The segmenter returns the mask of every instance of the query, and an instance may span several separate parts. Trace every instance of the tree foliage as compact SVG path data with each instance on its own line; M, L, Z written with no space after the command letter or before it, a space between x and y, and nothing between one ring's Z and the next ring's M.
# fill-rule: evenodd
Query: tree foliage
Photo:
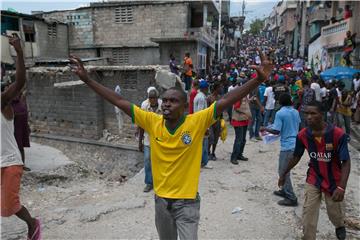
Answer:
M259 35L264 27L264 24L265 20L263 19L264 20L258 19L256 19L252 21L250 25L250 28L249 32L254 35Z

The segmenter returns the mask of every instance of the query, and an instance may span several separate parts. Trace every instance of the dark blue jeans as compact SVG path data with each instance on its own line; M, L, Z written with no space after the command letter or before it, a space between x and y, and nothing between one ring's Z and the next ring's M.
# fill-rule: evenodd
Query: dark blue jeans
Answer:
M151 168L150 153L150 146L144 146L144 162L145 180L145 184L151 185L152 187L153 183L152 174Z
M190 76L186 76L185 74L184 78L185 88L186 91L189 91L191 89L192 77Z
M264 116L264 120L263 124L266 128L269 124L271 118L271 122L275 121L274 120L274 115L273 117L274 110L272 109L266 109L265 112Z
M243 155L244 148L246 143L246 140L247 126L244 126L240 127L234 127L235 133L235 137L232 154L231 155L231 160L235 160L242 155Z
M206 166L208 163L208 148L209 138L207 137L206 136L203 140L203 146L202 155L201 166Z
M250 107L251 113L252 115L252 119L249 131L250 137L251 138L255 137L259 137L259 132L262 119L262 118L261 114L260 109L258 109Z

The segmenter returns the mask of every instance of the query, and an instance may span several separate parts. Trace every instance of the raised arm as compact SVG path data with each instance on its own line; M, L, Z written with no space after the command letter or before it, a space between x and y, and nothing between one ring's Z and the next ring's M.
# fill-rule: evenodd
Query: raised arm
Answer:
M7 36L9 39L9 44L13 46L17 54L16 61L16 69L15 82L9 86L9 88L5 91L1 93L1 107L2 109L14 98L18 95L25 84L26 78L26 73L24 61L23 53L20 41L20 38L16 35L18 34L14 34L11 36Z
M86 70L83 65L82 61L77 57L73 55L71 55L69 59L72 65L71 66L73 72L78 75L80 79L96 92L98 94L114 105L116 106L123 111L129 116L132 117L131 109L132 103L131 103L122 97L118 95L115 91L104 86L89 78L88 74Z
M217 115L220 116L222 112L235 103L243 98L247 95L257 87L264 81L267 80L273 68L272 64L264 54L260 51L261 62L261 66L251 66L251 68L255 69L257 72L257 77L254 79L250 80L246 83L240 87L238 87L233 90L229 92L222 98L218 101L217 100L216 109Z

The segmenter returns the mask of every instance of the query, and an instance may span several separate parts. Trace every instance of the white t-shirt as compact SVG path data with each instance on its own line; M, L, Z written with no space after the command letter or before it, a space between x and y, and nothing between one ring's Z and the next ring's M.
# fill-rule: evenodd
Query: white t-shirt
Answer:
M326 87L322 87L320 90L320 94L321 98L323 98L327 96L327 88Z
M17 165L23 165L23 163L21 159L21 155L14 135L14 119L10 120L6 119L2 112L1 114L1 153L0 160L1 168Z
M265 109L269 110L273 110L275 106L275 102L273 88L270 86L265 89L264 96L267 97L266 106L265 104Z
M149 99L147 99L143 101L141 105L141 109L142 109L149 112L154 112L161 115L162 111L161 109L162 101L161 99L158 99L158 107L155 112L151 107ZM149 136L147 132L144 132L144 145L146 146L150 146L150 143Z
M358 79L353 79L354 89L355 91L360 90L360 79L356 80Z
M342 97L342 94L340 90L338 89L340 88L336 88L337 93L337 97L340 98Z
M228 87L228 92L229 92L233 90L238 86L236 85L234 86L232 85Z
M207 108L207 103L206 96L203 92L199 91L194 100L194 113L205 109Z
M320 103L322 99L321 96L321 89L319 84L317 83L312 83L311 85L311 89L312 89L315 91L315 95L316 101L320 101Z
M260 65L261 64L261 60L260 56L256 56L255 59L256 64Z

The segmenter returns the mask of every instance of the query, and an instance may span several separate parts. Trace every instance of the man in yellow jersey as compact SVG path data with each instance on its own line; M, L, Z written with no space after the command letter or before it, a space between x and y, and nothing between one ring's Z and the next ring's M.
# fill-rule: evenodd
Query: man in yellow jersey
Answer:
M170 88L163 94L161 107L164 114L160 115L152 112L146 112L117 94L113 91L90 79L80 59L71 55L70 60L73 72L92 89L108 101L124 111L137 125L145 130L149 135L151 150L151 162L153 178L153 184L155 195L155 222L160 239L172 239L176 240L179 234L180 239L197 239L198 226L200 215L200 198L198 192L198 187L202 154L202 142L207 129L214 124L223 111L245 96L268 78L273 66L261 52L262 65L253 67L258 73L256 78L249 81L244 85L233 90L207 108L203 110L190 115L184 115L187 107L187 97L185 92L178 88Z

